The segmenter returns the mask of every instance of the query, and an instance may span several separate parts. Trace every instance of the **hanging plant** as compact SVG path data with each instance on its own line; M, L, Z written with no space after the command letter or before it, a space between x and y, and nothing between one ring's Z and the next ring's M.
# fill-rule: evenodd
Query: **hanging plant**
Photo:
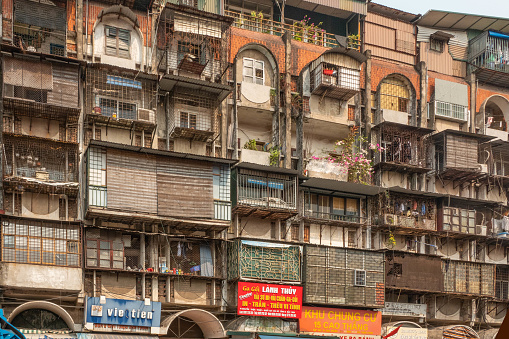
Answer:
M389 235L387 239L386 246L389 249L393 249L396 244L396 241L394 236L392 232L389 231Z
M280 152L278 148L273 146L273 147L270 148L269 153L270 153L269 160L270 160L269 162L270 166L278 167L279 166Z

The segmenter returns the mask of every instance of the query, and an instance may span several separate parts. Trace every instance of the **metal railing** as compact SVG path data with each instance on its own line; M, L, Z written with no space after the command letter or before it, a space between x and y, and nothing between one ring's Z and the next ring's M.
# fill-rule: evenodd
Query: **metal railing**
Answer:
M275 21L258 16L233 11L225 10L225 15L234 18L233 26L236 27L252 31L279 36L283 35L285 31L289 31L294 40L331 48L337 47L338 43L334 34L328 33L320 28L306 26L306 28L296 23L292 25ZM359 49L360 44L358 40L349 38L348 43L350 48Z
M15 23L13 26L13 31L14 35L13 44L18 47L28 51L36 52L61 56L66 56L66 36L65 32L55 31L42 28L35 28L20 24Z
M509 73L509 40L504 39L491 36L491 32L485 32L470 41L469 52L469 62L477 66L507 73Z
M364 217L362 217L358 215L343 215L334 213L322 212L307 210L304 212L305 216L311 218L328 220L333 221L338 221L352 223L362 223L367 219Z
M231 202L229 201L218 200L214 200L214 218L218 220L223 220L230 221L231 219Z

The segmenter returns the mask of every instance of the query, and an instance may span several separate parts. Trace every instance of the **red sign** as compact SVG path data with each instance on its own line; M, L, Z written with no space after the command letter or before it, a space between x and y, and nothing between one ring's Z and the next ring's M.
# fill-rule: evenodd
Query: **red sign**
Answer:
M296 286L280 285L256 283L238 282L238 302L237 313L240 315L259 316L272 317L293 318L297 319L301 317L302 307L302 287Z
M377 311L346 309L321 308L317 307L309 307L305 306L303 310L299 323L300 331L315 334L328 334L333 333L341 338L346 338L358 339L357 335L363 338L379 337L381 333L381 323L382 317L381 312Z

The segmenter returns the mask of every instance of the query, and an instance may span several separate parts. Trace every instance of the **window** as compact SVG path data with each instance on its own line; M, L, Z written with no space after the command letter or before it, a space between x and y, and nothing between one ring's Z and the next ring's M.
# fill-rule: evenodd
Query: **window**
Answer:
M409 112L410 92L407 86L404 81L395 77L387 77L382 83L380 89L380 108L403 112Z
M182 60L186 57L188 61L199 63L203 65L206 60L206 52L204 43L200 44L190 42L182 41L178 41L177 48L177 63L180 64Z
M400 276L402 275L402 264L400 263L394 263L390 269L389 270L387 274L389 275Z
M355 121L355 106L353 105L348 105L348 120L351 121Z
M264 62L248 58L243 58L243 81L263 85L264 83Z
M6 262L27 263L78 267L80 263L79 260L79 226L56 224L27 220L2 220L2 261Z
M304 242L310 242L310 227L309 225L305 225L304 228Z
M122 241L115 241L95 239L87 239L86 244L87 248L86 253L86 263L87 267L95 267L120 269L124 269L124 247Z
M436 51L439 52L443 52L444 48L444 40L432 38L430 38L430 50Z
M185 112L180 112L180 126L181 128L185 128L196 129L197 125L197 116L198 115Z
M214 201L215 219L226 220L230 220L231 216L230 188L230 170L228 166L223 165L223 166L218 165L213 167L213 195Z
M299 241L299 232L300 228L299 225L292 225L291 228L291 240L294 241Z
M439 101L435 101L435 115L445 117L466 121L467 119L467 107L461 105L450 103L443 102Z
M133 103L125 102L120 101L116 99L99 97L98 100L98 105L101 111L102 115L118 119L127 119L136 120L137 116L137 105Z
M116 56L124 58L130 58L130 31L110 26L105 26L105 47L106 55Z
M89 168L88 166L89 176L88 180L89 188L89 193L88 201L89 205L93 206L97 206L106 207L107 203L106 198L106 152L104 149L96 148L89 148Z
M306 193L305 198L306 216L316 218L331 220L336 220L348 222L353 222L357 223L360 222L360 200L358 199L325 195L321 195L310 193Z
M354 285L357 286L366 286L366 271L364 270L355 270L355 278Z
M496 272L496 279L495 290L496 298L505 300L509 299L509 269L497 265Z

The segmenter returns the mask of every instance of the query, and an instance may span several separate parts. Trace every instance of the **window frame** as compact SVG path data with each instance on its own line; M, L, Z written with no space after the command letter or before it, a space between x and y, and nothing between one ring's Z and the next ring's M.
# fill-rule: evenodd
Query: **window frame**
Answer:
M101 100L108 100L115 101L116 103L115 107L116 105L115 111L116 117L114 117L112 113L111 118L116 119L134 120L138 120L138 112L139 106L138 102L121 100L117 98L99 95L97 95L96 98L96 106L100 108L101 108L101 115L108 116L103 113L103 110L101 104ZM120 104L125 104L134 105L134 119L122 117L119 117L119 114Z
M444 49L445 42L444 40L431 37L430 38L430 50L440 53L443 53Z
M198 114L196 113L185 111L179 111L179 122L178 127L182 128L198 130L197 125L198 127ZM185 126L182 125L183 121L182 119L184 113L186 115L185 122L186 122ZM194 117L194 127L191 127L191 117Z
M254 59L254 58L243 57L242 72L242 81L244 82L256 84L261 85L265 85L265 64L263 60ZM251 74L253 75L245 75L245 68L252 69ZM256 75L256 70L260 70L261 69L262 73L262 76L260 77ZM251 67L247 66L246 65L246 61L251 62L252 62L252 66ZM255 67L257 62L261 63L261 68L260 68ZM250 81L246 80L246 77L253 79ZM259 83L255 80L260 79L262 83Z
M105 45L104 46L105 55L117 57L125 59L131 59L131 30L129 30L109 25L105 25L104 28ZM127 48L127 56L121 55L120 50L120 45L119 41L122 40L125 42L125 39L120 39L120 31L128 35L127 44L126 42ZM112 39L113 37L108 34L109 30L111 33L111 29L116 29L116 34L114 38L116 45L115 49L115 53L109 52L108 47L108 38Z

